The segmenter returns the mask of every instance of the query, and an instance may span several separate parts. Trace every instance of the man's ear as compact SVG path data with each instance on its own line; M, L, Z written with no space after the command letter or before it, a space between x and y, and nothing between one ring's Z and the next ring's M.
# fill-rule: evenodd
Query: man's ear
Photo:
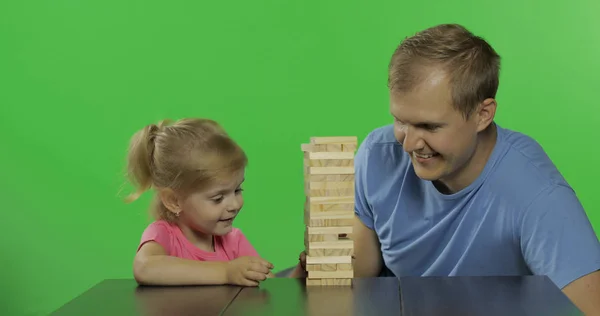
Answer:
M477 132L480 132L486 129L493 121L495 116L497 105L496 100L492 98L488 98L483 101L478 107L475 116L477 127Z
M164 206L171 212L177 215L182 211L181 205L180 204L180 200L178 196L173 190L168 188L164 188L159 191L160 198Z

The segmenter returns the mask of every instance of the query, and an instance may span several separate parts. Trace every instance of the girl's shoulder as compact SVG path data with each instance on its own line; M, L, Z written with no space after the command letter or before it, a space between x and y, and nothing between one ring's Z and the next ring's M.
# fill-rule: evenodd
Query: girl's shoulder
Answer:
M148 228L152 227L155 228L170 230L173 230L176 226L176 224L170 223L164 220L155 220L148 225Z
M171 245L171 241L174 234L175 230L174 224L169 223L163 220L156 220L151 223L147 226L142 234L138 249L147 242L152 241L161 244L168 252Z
M145 228L145 229L144 233L154 235L158 234L163 235L173 235L178 227L174 224L163 220L157 220L152 222Z

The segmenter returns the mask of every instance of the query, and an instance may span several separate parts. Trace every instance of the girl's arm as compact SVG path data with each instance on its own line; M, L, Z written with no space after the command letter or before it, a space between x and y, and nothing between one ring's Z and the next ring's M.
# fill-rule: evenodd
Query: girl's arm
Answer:
M134 277L138 284L145 285L221 285L227 283L227 262L213 262L189 260L171 256L168 256L164 248L157 242L150 241L145 243L136 254L133 266Z

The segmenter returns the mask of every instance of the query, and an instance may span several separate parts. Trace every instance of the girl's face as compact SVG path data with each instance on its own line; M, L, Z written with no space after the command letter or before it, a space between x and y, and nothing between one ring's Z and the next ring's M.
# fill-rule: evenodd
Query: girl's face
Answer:
M224 235L228 233L232 230L232 224L242 207L243 207L242 184L244 180L244 171L242 170L231 177L218 182L214 185L204 190L192 194L188 196L180 202L181 211L179 215L180 223L185 225L195 231L209 235Z

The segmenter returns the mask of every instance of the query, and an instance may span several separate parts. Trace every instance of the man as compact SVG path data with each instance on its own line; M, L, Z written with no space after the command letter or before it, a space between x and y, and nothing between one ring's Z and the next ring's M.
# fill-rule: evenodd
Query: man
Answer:
M576 195L539 145L528 136L502 128L493 121L497 106L495 97L499 82L500 57L487 42L458 25L438 25L405 39L393 54L389 68L390 111L395 123L373 130L361 144L355 159L356 177L355 269L356 277L377 276L384 270L398 276L513 275L547 275L586 314L600 314L600 244Z

